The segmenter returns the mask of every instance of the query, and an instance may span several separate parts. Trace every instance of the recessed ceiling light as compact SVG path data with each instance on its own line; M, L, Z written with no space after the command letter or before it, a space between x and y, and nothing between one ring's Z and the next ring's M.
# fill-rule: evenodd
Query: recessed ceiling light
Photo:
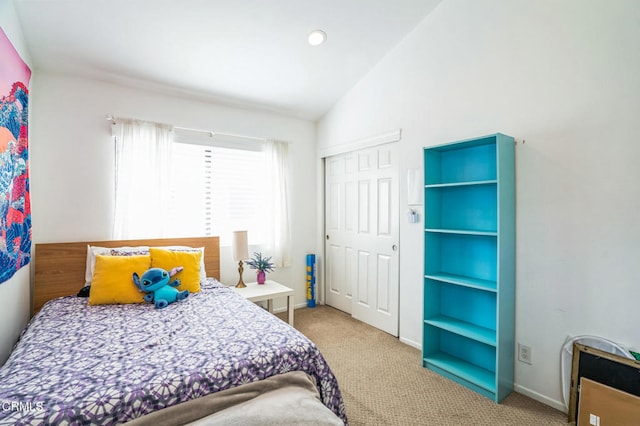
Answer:
M321 30L314 30L309 34L308 39L309 44L313 46L317 46L321 44L326 40L327 36L325 32Z

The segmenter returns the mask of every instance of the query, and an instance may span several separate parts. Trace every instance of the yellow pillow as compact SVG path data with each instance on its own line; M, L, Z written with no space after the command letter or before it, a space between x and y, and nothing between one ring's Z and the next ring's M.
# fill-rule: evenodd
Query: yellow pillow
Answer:
M184 269L172 277L171 281L178 279L181 281L178 290L187 290L192 293L200 291L200 263L202 252L198 251L191 252L175 251L151 247L149 250L151 257L151 268L161 268L170 271L175 267L182 266Z
M151 257L147 255L119 256L109 256L97 255L94 272L91 283L91 288L89 298L88 305L143 303L144 293L139 290L135 285L133 281L133 273L137 272L140 277L151 266Z

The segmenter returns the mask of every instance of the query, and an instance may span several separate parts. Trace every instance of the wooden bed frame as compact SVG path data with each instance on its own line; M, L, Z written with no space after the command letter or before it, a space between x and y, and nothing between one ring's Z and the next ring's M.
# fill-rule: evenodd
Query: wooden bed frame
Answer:
M34 260L35 266L32 315L40 310L45 303L54 298L76 294L84 286L88 245L112 248L124 246L166 246L175 245L195 247L204 247L206 276L220 279L220 260L219 237L195 237L193 238L150 239L54 243L36 244Z

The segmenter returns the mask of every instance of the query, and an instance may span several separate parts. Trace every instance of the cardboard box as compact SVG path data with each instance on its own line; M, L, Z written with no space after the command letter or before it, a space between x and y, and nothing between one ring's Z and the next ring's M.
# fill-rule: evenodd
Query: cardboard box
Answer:
M640 361L624 357L599 349L591 347L575 342L573 346L571 378L570 385L570 397L568 417L568 423L576 423L580 397L579 387L581 378L585 377L593 381L619 390L640 397Z
M636 426L640 424L640 397L628 393L600 383L584 377L580 378L580 394L577 426Z

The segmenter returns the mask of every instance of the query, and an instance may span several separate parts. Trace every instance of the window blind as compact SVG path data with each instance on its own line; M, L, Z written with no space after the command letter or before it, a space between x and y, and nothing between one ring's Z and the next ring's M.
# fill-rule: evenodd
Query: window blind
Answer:
M268 196L262 184L264 177L264 152L260 150L250 150L174 142L173 147L172 174L170 194L171 200L171 230L175 235L186 236L219 235L223 244L230 243L231 233L235 230L248 230L252 244L261 244L264 240L264 225L261 221L261 210Z

